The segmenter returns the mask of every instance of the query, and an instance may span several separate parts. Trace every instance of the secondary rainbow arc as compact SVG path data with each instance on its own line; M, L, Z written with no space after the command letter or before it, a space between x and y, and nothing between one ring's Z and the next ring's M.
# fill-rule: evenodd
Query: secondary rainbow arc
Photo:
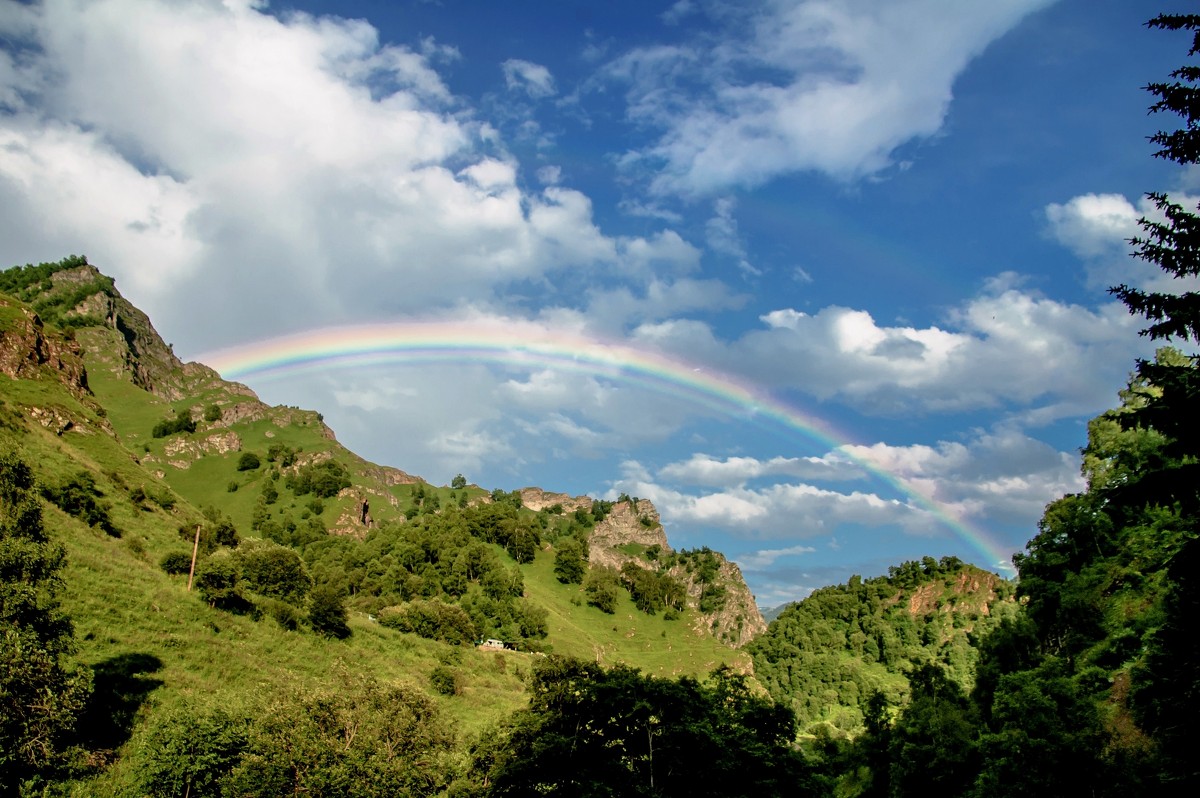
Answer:
M762 426L774 424L839 452L909 499L913 506L931 515L986 559L988 567L1007 567L1011 555L982 530L956 517L948 508L892 472L845 449L849 441L821 419L809 416L737 379L649 349L569 331L553 330L521 321L499 323L490 321L420 322L346 326L318 329L208 352L197 357L228 379L269 378L318 369L391 364L478 363L528 370L544 369L589 375L674 396L712 412Z

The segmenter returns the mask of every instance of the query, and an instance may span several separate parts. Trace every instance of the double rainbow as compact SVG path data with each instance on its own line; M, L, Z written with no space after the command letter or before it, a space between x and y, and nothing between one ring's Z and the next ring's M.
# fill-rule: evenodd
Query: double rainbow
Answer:
M984 532L956 517L949 509L907 481L875 463L847 452L847 439L821 420L804 414L733 378L648 349L521 321L468 320L448 322L409 322L324 328L205 353L197 358L229 379L266 378L321 369L401 364L480 363L524 370L549 370L587 375L668 395L717 413L760 425L777 425L843 454L909 499L912 505L930 514L986 559L986 567L1008 568L1011 554Z

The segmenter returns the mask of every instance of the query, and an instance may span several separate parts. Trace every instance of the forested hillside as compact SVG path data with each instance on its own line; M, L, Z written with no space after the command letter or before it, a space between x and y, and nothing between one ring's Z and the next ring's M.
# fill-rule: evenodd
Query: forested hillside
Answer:
M909 692L907 674L922 665L937 664L959 686L968 691L973 684L979 642L1002 621L1018 613L1012 583L953 558L923 560L892 567L888 576L866 579L855 577L848 584L820 589L804 600L786 608L748 648L754 659L756 676L774 700L794 710L802 730L836 735L861 732L867 700L875 694L896 707L906 702Z

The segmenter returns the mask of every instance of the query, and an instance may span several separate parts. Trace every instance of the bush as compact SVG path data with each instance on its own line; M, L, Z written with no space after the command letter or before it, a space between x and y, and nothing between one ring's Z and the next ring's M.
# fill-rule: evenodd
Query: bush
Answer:
M342 465L332 460L327 460L320 463L303 466L294 474L287 477L285 484L298 496L313 494L319 498L333 498L343 489L351 485L348 473Z
M96 484L95 479L89 472L80 471L61 485L43 487L42 495L65 512L85 522L90 526L99 528L111 536L119 537L120 533L113 523L109 515L109 505L99 500L102 495Z
M223 414L221 408L215 404L211 404L205 407L203 416L204 420L209 423L213 423L222 419Z
M276 621L279 626L288 631L298 631L302 620L301 612L290 604L276 599L266 598L260 601L258 605L261 611Z
M161 438L182 432L191 433L196 430L196 423L191 417L190 410L182 409L177 412L174 419L164 420L155 425L152 431L153 438Z
M326 583L313 590L309 610L309 624L314 631L327 637L344 640L352 634L347 622L347 614L344 604L344 597L341 591Z
M201 598L212 607L236 613L244 613L252 610L253 606L241 592L241 575L236 561L230 556L226 556L222 553L201 561L197 568L195 584Z
M607 567L599 567L592 570L585 581L584 588L588 604L595 607L608 614L614 614L616 606L620 582L616 571Z
M457 670L444 665L439 665L433 669L430 675L430 683L434 690L440 694L448 696L460 695L462 691L462 676Z
M261 463L258 455L251 451L247 451L242 453L238 461L237 466L237 471L244 471L255 470L259 468Z
M168 553L161 559L159 564L161 569L168 574L173 575L180 575L190 573L192 557L190 553L180 551Z
M435 599L423 600L417 599L401 607L384 609L378 620L382 625L429 639L438 640L454 645L473 643L478 637L478 631L470 617L462 607Z
M300 556L294 550L266 541L249 541L237 553L237 558L240 563L242 578L249 589L261 595L293 603L303 602L312 585L312 580Z

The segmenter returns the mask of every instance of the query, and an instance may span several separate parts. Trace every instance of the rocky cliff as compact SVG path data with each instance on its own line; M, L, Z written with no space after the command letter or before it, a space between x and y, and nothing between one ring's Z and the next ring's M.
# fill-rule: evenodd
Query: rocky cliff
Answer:
M686 587L689 606L698 612L693 622L696 633L710 633L730 646L739 647L766 630L766 625L739 568L719 553L704 549L697 552L676 552L670 547L656 507L646 498L616 502L606 517L595 525L589 537L589 560L592 564L620 569L629 563L641 568L666 572Z

